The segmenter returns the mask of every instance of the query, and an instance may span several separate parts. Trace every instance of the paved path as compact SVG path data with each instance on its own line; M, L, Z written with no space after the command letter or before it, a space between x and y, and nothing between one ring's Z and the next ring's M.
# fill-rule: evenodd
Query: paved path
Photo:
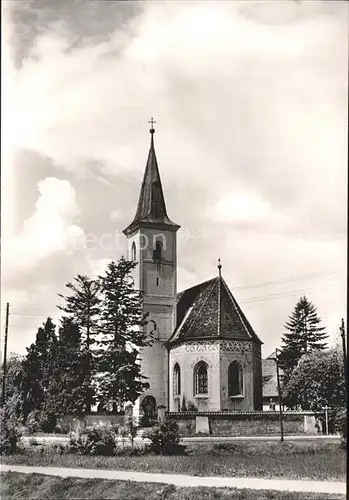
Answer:
M346 495L346 482L319 481L251 478L209 477L205 477L170 474L147 473L132 471L122 471L110 470L49 467L33 467L1 464L0 469L1 473L10 471L22 473L33 473L64 477L95 478L112 480L116 480L170 484L180 487L226 487L242 489L246 488L259 490L264 489L282 491L309 492Z

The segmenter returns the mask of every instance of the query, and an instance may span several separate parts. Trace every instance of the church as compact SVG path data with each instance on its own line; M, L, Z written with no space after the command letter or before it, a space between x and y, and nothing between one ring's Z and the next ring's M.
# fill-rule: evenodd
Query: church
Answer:
M203 412L262 410L262 377L261 342L228 287L222 275L222 267L219 260L217 276L177 294L177 236L180 226L172 221L167 214L164 194L155 152L153 120L152 119L150 147L135 217L123 232L128 241L128 259L138 262L133 274L135 287L144 293L144 312L149 320L146 328L155 332L155 340L152 346L143 349L140 354L141 371L148 379L150 387L136 404L135 411L139 414L154 414L159 407L171 412L190 410Z

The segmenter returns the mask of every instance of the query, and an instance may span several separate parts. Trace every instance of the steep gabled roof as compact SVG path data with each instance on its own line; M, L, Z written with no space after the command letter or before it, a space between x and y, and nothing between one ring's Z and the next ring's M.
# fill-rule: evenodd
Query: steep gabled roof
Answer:
M229 289L226 283L222 277L218 277L204 282L177 295L177 323L175 331L169 342L175 342L183 340L217 338L221 338L243 340L253 340L255 343L262 344Z
M150 223L168 226L175 230L177 230L180 226L172 222L167 215L166 206L158 167L154 145L154 128L150 129L151 137L151 143L144 175L139 199L135 217L130 225L124 230L124 234L128 234L134 230L141 223Z

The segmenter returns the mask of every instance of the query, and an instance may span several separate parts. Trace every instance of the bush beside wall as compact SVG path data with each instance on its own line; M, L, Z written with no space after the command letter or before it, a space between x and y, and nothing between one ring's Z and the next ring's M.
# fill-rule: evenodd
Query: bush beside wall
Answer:
M58 419L57 423L61 428L63 433L75 432L84 428L89 427L97 426L102 427L112 427L119 426L123 425L124 421L124 414L117 415L99 414L95 414L89 414L84 416L78 417L80 416L67 415Z
M183 420L177 420L177 424L178 426L180 436L184 436L184 437L188 436L195 435L195 416L194 418L190 418Z
M6 408L0 408L0 455L6 455L15 453L17 450L17 446L21 436L19 429L18 422L16 418L8 413Z

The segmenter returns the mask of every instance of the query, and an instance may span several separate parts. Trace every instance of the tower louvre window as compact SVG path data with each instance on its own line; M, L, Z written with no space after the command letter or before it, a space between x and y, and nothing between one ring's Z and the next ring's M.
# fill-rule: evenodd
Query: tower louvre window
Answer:
M163 249L162 244L160 241L156 241L155 249L153 251L153 260L157 260L158 261L162 259Z

